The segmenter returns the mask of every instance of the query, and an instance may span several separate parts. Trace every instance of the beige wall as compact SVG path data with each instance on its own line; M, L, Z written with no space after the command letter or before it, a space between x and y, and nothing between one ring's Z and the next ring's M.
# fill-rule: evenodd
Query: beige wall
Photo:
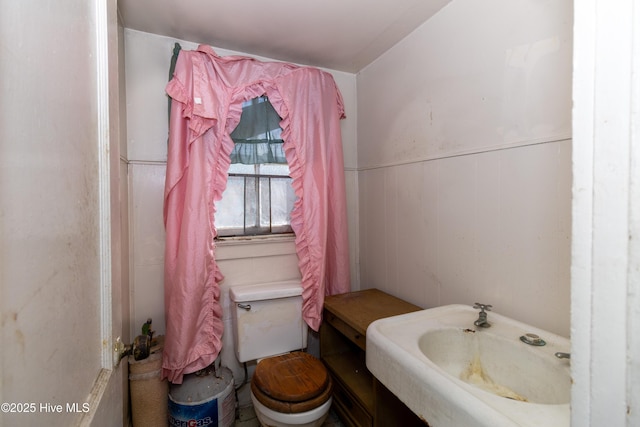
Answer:
M358 131L360 286L379 288L426 308L453 303L492 303L495 311L568 337L570 326L571 102L572 2L494 1L490 4L469 0L456 0L358 74Z

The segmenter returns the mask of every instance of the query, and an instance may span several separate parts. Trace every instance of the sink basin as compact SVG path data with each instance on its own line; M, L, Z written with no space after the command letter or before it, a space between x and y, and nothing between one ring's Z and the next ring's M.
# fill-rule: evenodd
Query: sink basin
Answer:
M379 320L372 323L367 330L366 365L377 379L381 382L413 411L432 427L481 426L491 427L504 426L569 426L571 381L569 360L555 357L556 352L569 352L570 344L568 339L492 312L487 315L491 328L476 327L473 322L478 318L478 311L466 305L449 305ZM545 341L545 346L528 345L519 338L526 334L535 334Z

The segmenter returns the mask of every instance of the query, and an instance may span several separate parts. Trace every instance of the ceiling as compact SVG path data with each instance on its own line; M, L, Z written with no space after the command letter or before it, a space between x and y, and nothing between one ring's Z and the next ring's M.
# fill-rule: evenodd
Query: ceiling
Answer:
M356 73L374 60L445 6L449 0L270 0L134 0L118 0L119 9L126 28L209 45L219 48L291 62Z

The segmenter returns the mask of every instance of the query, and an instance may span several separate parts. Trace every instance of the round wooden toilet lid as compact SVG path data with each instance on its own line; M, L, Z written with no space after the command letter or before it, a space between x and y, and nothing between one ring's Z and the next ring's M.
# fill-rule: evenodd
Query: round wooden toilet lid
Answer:
M308 353L300 352L294 352L262 360L257 366L253 376L253 383L259 390L271 398L286 402L301 402L315 398L325 391L329 382L329 375L322 362Z

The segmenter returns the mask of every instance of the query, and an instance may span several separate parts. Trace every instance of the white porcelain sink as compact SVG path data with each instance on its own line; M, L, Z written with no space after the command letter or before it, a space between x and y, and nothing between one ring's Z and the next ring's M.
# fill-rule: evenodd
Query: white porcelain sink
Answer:
M556 352L569 353L570 344L568 339L527 325L492 312L488 313L489 328L475 327L474 322L478 317L478 311L466 305L449 305L379 320L372 323L367 330L366 364L369 369L378 379L413 411L433 427L484 426L488 427L511 426L559 427L571 425L569 407L571 383L569 360L555 357ZM519 337L529 333L536 334L547 343L543 346L532 346L521 341Z

